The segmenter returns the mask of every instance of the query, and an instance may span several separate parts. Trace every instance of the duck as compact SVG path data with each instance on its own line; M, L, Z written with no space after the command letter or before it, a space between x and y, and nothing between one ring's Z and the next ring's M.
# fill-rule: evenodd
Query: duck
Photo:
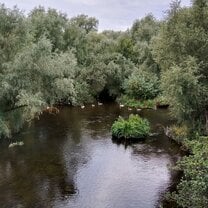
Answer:
M132 111L132 108L128 108L129 111Z
M103 103L99 102L98 103L99 106L103 105Z
M84 109L86 107L83 105L82 104L81 109Z
M125 106L122 104L119 105L121 109L122 108Z
M138 113L139 112L143 109L137 109Z
M93 104L90 106L95 107L95 105Z

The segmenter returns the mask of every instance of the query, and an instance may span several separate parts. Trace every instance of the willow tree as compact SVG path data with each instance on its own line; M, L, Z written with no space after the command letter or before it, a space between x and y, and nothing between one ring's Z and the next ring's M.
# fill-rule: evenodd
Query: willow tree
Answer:
M31 11L27 20L29 25L30 33L33 35L34 41L38 42L37 41L43 36L45 36L51 41L52 45L53 51L58 49L62 50L64 46L64 34L66 26L68 20L66 15L63 13L57 11L57 10L49 8L47 11L44 7L38 7L36 8L35 8Z
M166 20L160 32L159 36L154 39L153 50L155 60L161 67L163 74L161 82L163 83L163 89L166 95L169 97L172 104L172 111L180 121L184 121L190 124L194 127L198 127L198 130L204 130L208 133L208 76L208 47L206 47L208 43L208 30L207 26L208 22L208 8L207 1L203 0L193 1L193 6L189 8L180 8L178 0L172 4L172 8L169 12Z

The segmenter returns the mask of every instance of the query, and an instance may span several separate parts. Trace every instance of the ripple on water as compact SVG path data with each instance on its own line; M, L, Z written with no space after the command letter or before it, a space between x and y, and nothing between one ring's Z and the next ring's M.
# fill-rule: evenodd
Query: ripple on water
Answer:
M169 167L179 157L177 145L173 144L163 135L139 143L126 146L113 143L111 139L110 127L115 119L120 115L127 116L129 112L121 109L116 105L104 105L94 108L87 108L83 110L76 108L63 108L58 116L43 115L39 121L35 121L32 125L24 130L18 137L22 139L25 145L8 151L7 147L3 144L0 148L0 207L4 208L21 207L85 208L150 208L157 207L157 203L161 196L172 182L172 173ZM169 122L166 115L166 111L151 111L142 111L141 115L149 119L154 129L158 122L164 125Z

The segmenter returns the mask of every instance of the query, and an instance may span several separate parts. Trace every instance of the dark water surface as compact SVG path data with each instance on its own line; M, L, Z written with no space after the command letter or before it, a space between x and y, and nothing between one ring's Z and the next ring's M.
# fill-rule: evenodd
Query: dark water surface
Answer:
M158 136L139 143L127 146L112 143L110 129L113 122L119 115L126 116L131 113L124 109L121 110L116 104L107 104L109 105L100 106L93 108L90 106L84 109L76 108L63 108L58 115L43 115L40 120L34 121L29 128L25 128L15 139L23 140L25 145L8 149L8 143L2 143L0 146L0 208L51 208L149 208L158 207L158 204L164 194L174 181L176 174L169 168L180 156L178 147L163 135ZM163 110L147 110L139 113L142 117L148 118L152 125L152 131L159 131L159 124L168 125L168 118L167 111Z

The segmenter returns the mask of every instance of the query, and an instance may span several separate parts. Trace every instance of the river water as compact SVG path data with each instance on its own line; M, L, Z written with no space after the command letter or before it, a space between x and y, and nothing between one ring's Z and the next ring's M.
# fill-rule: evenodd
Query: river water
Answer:
M19 140L24 142L23 146L8 148L8 142L1 142L0 147L0 207L3 208L120 208L149 208L158 207L166 191L174 184L177 173L173 172L170 168L180 156L179 147L162 134L138 143L129 145L117 144L112 141L111 136L110 129L113 122L119 115L126 117L131 113L126 109L121 109L115 104L108 104L93 108L89 106L84 109L74 107L62 108L58 115L52 115L44 114L39 120L35 120L29 127L24 128L22 132L14 137L15 140ZM160 124L167 126L170 122L167 110L144 110L138 113L143 117L147 118L151 122L152 132L160 132Z

